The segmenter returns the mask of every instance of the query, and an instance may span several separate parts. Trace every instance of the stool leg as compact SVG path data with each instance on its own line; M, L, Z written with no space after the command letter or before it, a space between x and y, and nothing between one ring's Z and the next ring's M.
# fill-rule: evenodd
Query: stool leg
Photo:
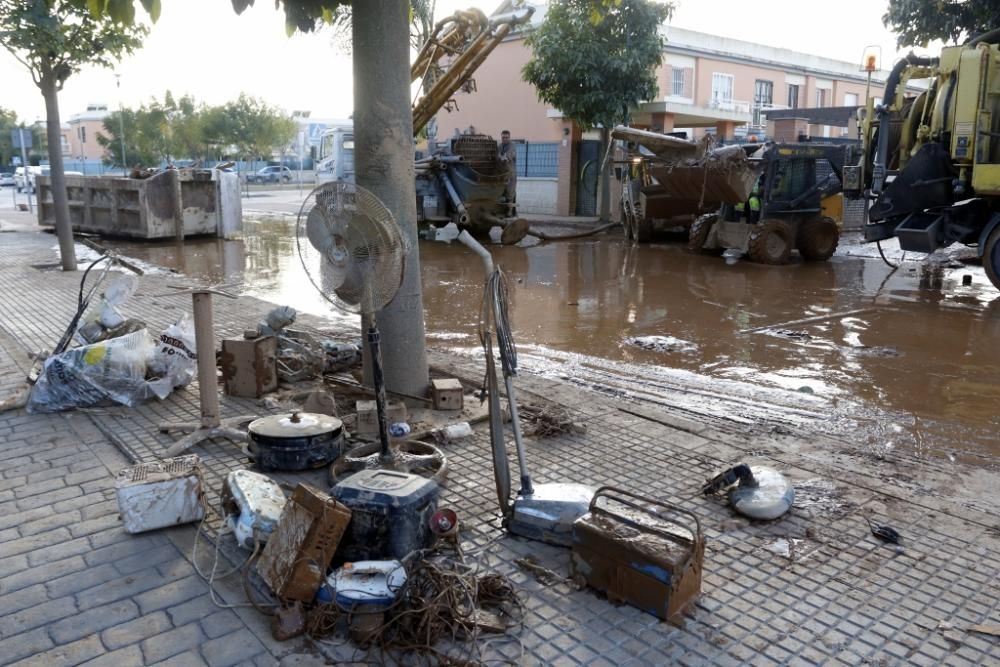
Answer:
M193 305L201 415L203 428L213 428L220 425L219 417L220 411L218 395L215 353L215 344L211 294L195 292L193 296Z

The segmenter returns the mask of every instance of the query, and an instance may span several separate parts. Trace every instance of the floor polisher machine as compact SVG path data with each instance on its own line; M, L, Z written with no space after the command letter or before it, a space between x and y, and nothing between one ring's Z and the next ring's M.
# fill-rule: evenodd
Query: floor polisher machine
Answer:
M501 270L494 267L491 254L466 231L462 231L458 239L482 258L487 277L480 317L479 333L486 359L485 389L488 408L493 463L499 503L504 516L507 529L513 534L557 545L570 546L572 542L572 526L574 521L587 512L595 491L592 487L574 483L555 483L533 484L528 470L513 380L517 372L517 356L507 311L508 297L506 280ZM510 502L511 484L500 394L493 347L494 337L501 364L520 474L520 488L514 501Z

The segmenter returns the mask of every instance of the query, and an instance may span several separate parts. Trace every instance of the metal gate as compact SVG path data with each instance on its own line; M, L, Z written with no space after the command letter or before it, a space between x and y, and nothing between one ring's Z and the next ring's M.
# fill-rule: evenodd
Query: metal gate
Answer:
M577 143L578 168L576 176L576 191L575 214L582 216L597 216L597 198L601 156L600 151L601 142L597 140L583 140Z

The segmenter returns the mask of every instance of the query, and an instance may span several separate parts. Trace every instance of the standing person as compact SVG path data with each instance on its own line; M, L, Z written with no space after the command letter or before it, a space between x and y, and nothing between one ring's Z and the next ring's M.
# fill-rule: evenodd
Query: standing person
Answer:
M502 130L501 135L501 142L498 151L498 160L502 163L506 164L508 170L508 174L504 192L505 201L510 204L510 215L517 215L512 204L516 204L516 190L517 180L516 157L516 148L515 144L511 142L510 130Z

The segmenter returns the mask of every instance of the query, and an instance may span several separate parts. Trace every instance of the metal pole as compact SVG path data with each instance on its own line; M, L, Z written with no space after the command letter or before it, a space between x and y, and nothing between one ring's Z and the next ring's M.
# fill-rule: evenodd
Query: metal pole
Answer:
M28 186L29 172L29 166L25 138L24 134L26 129L20 127L19 134L22 156L22 163L24 171L23 189L26 190L28 202L29 212L33 213L31 190Z
M117 90L118 88L119 104L120 134L121 144L121 153L122 159L123 177L127 177L127 161L125 143L124 118L123 107L120 91L120 76L122 75L115 73Z
M219 426L219 404L216 369L214 331L212 305L212 294L203 292L194 292L193 297L193 307L201 414L202 428L213 428Z

